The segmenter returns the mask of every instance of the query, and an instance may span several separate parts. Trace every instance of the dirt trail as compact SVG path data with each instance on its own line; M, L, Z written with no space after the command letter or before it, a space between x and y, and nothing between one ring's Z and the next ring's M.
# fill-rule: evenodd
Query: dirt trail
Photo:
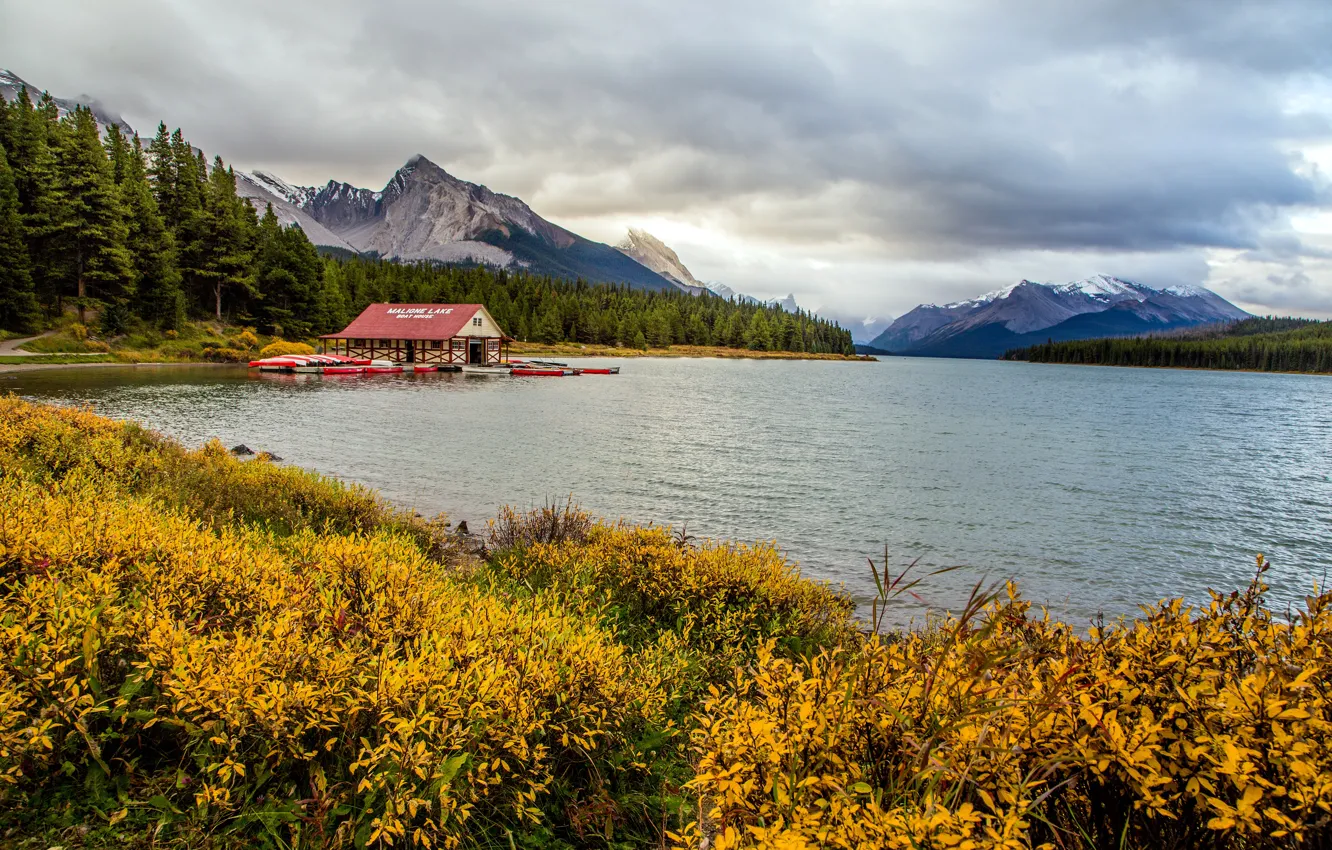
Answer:
M19 347L40 339L53 336L59 331L51 330L36 336L0 341L0 356L37 357L45 356L50 353L19 350ZM104 352L64 352L62 356L97 356Z
M54 335L55 331L50 331L36 336L0 341L0 356L37 356L37 353L18 350L19 346L29 343L42 338Z

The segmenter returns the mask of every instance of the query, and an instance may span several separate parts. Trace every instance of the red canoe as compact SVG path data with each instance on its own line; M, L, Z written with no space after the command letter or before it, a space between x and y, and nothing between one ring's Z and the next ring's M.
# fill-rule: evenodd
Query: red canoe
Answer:
M515 376L530 376L534 377L541 376L564 376L567 371L560 369L519 368L515 368L511 370L511 374Z

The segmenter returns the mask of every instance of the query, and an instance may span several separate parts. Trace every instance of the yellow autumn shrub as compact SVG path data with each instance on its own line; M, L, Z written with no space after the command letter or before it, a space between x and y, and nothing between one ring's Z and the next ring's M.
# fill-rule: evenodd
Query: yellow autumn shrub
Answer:
M12 396L0 396L0 470L20 470L31 480L54 483L75 472L95 477L103 488L120 488L137 495L152 495L212 525L227 525L238 521L285 533L301 528L349 532L391 527L413 534L423 544L430 545L437 526L392 507L368 491L297 468L236 461L216 440L192 450L130 422L116 422L85 410L32 404Z
M107 498L95 480L76 473L49 487L7 476L0 483L0 572L6 589L0 604L0 657L7 658L0 708L0 792L9 806L39 794L65 764L104 783L121 778L130 764L168 766L173 783L150 788L197 830L224 829L254 815L258 795L280 795L282 805L266 810L272 823L295 825L322 811L320 826L334 844L454 846L491 822L541 824L552 782L572 780L593 791L608 771L609 754L633 753L633 742L653 730L670 733L657 671L635 659L604 630L540 596L513 602L454 581L407 537L390 533L335 535L304 530L282 538L245 528L213 531L149 498ZM644 770L631 759L616 764L623 774Z
M307 343L277 340L261 349L259 353L261 358L289 355L307 355L315 353L314 348Z
M1178 601L1160 603L1138 620L1095 628L1087 636L1031 612L1012 586L974 619L951 620L928 631L870 638L859 649L827 651L803 663L777 657L765 646L753 671L738 671L729 686L712 689L694 734L699 770L694 782L705 816L683 835L685 845L709 839L718 850L751 847L1282 847L1327 841L1332 810L1332 727L1327 692L1332 665L1332 596L1315 594L1289 622L1261 607L1261 582L1244 594L1215 595L1207 608L1193 611Z

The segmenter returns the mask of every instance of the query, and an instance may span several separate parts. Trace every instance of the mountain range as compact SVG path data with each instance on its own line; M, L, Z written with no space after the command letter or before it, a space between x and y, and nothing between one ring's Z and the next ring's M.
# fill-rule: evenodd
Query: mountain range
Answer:
M1053 340L1058 341L1143 334L1246 318L1250 315L1209 290L1198 286L1174 286L1160 289L1106 275L1098 275L1087 279L1059 284L1022 281L973 299L943 305L923 304L903 315L872 341L869 346L887 352L926 356L993 358L1007 350Z

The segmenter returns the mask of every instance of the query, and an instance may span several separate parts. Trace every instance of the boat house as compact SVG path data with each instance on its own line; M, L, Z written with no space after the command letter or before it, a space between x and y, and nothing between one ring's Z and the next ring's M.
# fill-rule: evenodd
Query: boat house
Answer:
M326 352L356 358L389 360L399 364L478 365L496 365L508 362L508 343L512 340L505 335L484 306L479 304L371 304L341 332L322 336Z

